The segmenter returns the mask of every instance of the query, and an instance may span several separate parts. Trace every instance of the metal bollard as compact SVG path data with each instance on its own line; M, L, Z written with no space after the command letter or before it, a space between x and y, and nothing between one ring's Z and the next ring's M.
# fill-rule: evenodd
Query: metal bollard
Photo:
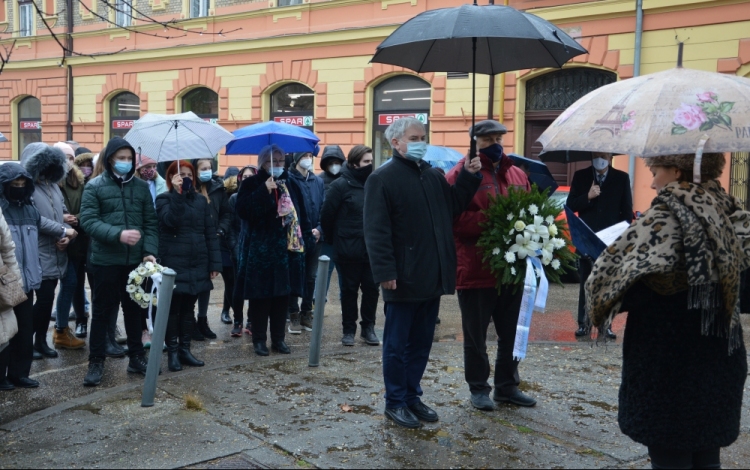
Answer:
M317 367L319 366L323 324L326 301L326 296L328 288L328 272L330 261L330 257L323 255L319 259L314 297L315 306L314 308L313 329L310 342L309 363L309 367Z
M154 326L147 370L142 393L142 407L150 407L154 405L154 401L159 371L163 352L163 348L174 286L176 274L174 270L167 268L162 273L162 282L158 292L157 313Z

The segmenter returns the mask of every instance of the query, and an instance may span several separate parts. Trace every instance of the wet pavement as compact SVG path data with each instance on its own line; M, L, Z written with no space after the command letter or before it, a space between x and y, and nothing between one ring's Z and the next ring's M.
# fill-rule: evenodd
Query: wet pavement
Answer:
M105 379L100 387L91 390L81 386L87 363L87 351L62 351L59 359L36 361L31 375L43 384L39 389L7 392L0 395L0 467L192 467L197 468L420 467L648 468L646 450L623 435L617 425L617 397L621 368L620 344L597 345L574 337L578 289L576 285L552 289L546 314L534 316L528 357L520 366L523 390L540 400L536 407L528 409L505 405L490 413L477 411L468 404L468 388L464 382L460 319L456 297L444 297L430 363L422 383L425 401L439 412L441 420L415 431L398 428L384 418L380 349L358 341L353 349L341 346L340 308L334 282L326 312L323 353L320 368L307 367L308 333L287 336L293 355L259 358L253 354L250 337L229 338L230 326L219 323L220 304L211 303L210 322L219 339L195 344L192 351L208 365L171 374L164 365L154 408L140 407L141 378L125 373L126 359L107 359ZM740 440L722 453L724 468L743 468L750 462L750 405L746 395ZM201 404L198 410L187 410L185 394L193 395ZM496 336L488 338L489 354L494 356ZM614 325L621 341L624 317ZM222 288L219 282L212 301L219 302ZM382 306L377 333L382 334Z

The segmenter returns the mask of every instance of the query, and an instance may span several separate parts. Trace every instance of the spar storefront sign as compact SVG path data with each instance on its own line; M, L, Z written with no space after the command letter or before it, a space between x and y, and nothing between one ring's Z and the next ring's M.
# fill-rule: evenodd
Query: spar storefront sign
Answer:
M284 123L301 127L313 127L313 116L278 116L273 118L275 122Z
M42 129L42 125L41 121L20 121L19 126L20 130L23 131L35 131L40 130Z
M428 123L428 113L403 113L401 114L378 114L378 124L381 126L388 126L394 122L400 119L409 117L418 119L423 125Z
M131 129L134 125L135 120L117 119L113 120L112 121L112 129L116 130Z

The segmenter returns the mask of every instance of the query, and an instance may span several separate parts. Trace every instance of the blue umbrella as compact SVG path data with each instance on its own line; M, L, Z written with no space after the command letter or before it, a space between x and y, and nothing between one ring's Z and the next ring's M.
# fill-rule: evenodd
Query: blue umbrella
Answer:
M464 157L461 153L453 149L447 147L428 145L427 152L423 160L429 163L433 168L440 168L447 173ZM384 165L391 161L391 159L389 159L380 166Z
M529 181L533 184L536 184L540 192L544 191L545 189L549 188L549 195L555 192L558 186L546 164L542 162L530 159L514 154L509 154L508 157L512 159L515 165L523 169L527 172Z
M233 155L239 154L252 155L259 154L262 148L271 144L275 144L282 148L286 153L301 152L313 152L320 139L312 132L304 128L284 123L269 121L244 127L233 132L235 139L226 146L226 155Z

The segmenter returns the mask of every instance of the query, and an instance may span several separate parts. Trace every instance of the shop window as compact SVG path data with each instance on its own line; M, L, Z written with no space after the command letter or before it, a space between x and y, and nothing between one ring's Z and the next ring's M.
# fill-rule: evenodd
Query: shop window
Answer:
M302 4L304 2L301 0L278 0L277 5L279 7L287 6L298 5Z
M118 27L128 27L132 26L132 4L129 2L132 0L116 0L115 5L115 22Z
M119 136L123 138L133 126L134 122L140 118L140 100L135 94L128 92L124 92L119 94L110 100L110 137Z
M390 124L403 117L414 117L421 121L425 126L429 140L429 120L431 97L431 85L420 78L408 75L404 75L388 79L377 86L374 91L373 122L373 145L375 165L377 167L392 157L392 149L385 136L385 131Z
M210 0L190 0L190 17L193 18L204 17L208 16L209 8L209 4Z
M19 20L19 25L18 32L19 36L24 37L33 36L34 34L35 16L36 12L33 4L29 0L24 0L18 2Z
M18 155L20 156L23 150L28 144L42 141L41 103L40 100L34 97L26 97L18 103L18 115L19 119L18 126Z
M314 104L315 94L313 89L301 84L288 84L277 89L271 96L271 106L270 119L278 122L282 122L306 128L313 132L314 124Z
M182 99L182 112L192 112L204 119L215 123L218 118L219 100L218 94L209 88L201 87L188 92Z

